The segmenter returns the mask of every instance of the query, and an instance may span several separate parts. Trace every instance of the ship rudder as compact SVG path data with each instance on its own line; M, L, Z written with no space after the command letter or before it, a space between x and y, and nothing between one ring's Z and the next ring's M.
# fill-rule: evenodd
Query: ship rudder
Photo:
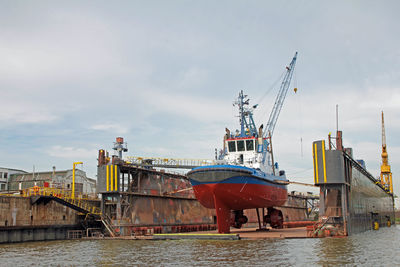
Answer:
M230 220L231 210L218 198L214 195L214 202L217 218L218 232L221 233L230 233Z

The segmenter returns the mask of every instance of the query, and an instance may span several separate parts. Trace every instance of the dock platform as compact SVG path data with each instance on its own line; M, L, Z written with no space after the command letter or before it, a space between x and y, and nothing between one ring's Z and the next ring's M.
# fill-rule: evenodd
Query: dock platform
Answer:
M285 239L308 238L307 233L306 227L296 227L298 228L293 228L273 229L269 228L265 231L258 231L257 228L251 228L237 229L231 230L231 234L219 234L217 230L209 231L194 232L180 233L172 233L158 234L139 236L110 237L94 238L85 238L88 239L105 239L138 240L179 240L183 239L206 240L251 240L274 239Z
M307 238L307 232L306 227L295 227L297 228L292 228L274 229L270 228L269 227L267 231L257 231L258 228L252 228L236 229L231 231L231 233L235 233L239 235L241 240L242 239L286 239L303 238Z
M204 232L177 233L167 234L154 234L152 237L153 240L184 239L196 239L219 240L237 240L244 239L248 240L271 239L286 239L303 238L307 238L307 232L306 227L300 227L296 228L270 229L263 231L257 231L257 228L248 228L231 230L231 234L218 234L217 230Z
M216 231L218 230L197 232L179 233L159 234L155 234L152 236L152 240L185 239L196 239L219 240L236 240L243 239L248 240L271 239L286 239L303 238L307 238L307 232L306 227L298 227L296 228L291 228L275 229L269 228L263 231L257 231L258 228L254 228L232 229L230 234L220 234Z

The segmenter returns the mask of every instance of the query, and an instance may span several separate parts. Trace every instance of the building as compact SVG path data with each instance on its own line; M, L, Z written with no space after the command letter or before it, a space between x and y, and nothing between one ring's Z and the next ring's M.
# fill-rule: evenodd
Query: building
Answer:
M28 173L22 170L8 168L4 168L0 167L0 191L4 191L8 189L7 186L9 177L14 174L19 174Z
M13 174L9 176L8 185L9 191L16 191L25 189L36 186L42 187L61 188L59 189L72 190L72 169L68 170L57 171L53 167L53 171L47 172L23 173L19 173ZM96 193L96 180L87 177L85 172L79 169L75 169L75 192L87 195Z

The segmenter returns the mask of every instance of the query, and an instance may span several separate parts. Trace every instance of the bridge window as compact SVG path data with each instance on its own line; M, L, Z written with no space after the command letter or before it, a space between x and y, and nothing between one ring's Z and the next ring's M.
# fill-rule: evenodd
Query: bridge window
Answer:
M229 152L236 152L236 148L235 141L230 141L229 140L228 145Z
M245 147L244 140L240 140L238 141L237 142L237 150L240 151L245 151Z
M246 150L249 151L254 151L254 140L246 140Z

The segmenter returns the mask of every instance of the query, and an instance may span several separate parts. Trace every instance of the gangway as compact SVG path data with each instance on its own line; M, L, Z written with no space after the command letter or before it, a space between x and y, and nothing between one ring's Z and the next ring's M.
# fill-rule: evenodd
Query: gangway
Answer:
M92 199L80 197L72 197L72 193L70 190L58 189L59 188L39 187L37 186L23 190L22 195L25 197L31 197L32 204L43 202L47 203L48 202L53 200L65 206L67 206L81 213L100 216L101 214L100 208L90 203Z

